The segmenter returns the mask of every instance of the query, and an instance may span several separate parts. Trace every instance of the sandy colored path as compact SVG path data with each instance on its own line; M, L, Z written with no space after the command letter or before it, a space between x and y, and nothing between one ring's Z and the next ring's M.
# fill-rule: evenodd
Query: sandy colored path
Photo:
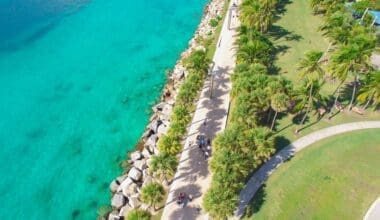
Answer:
M209 187L211 178L208 168L208 162L205 158L202 151L195 145L190 146L190 143L196 143L196 136L200 133L212 139L225 128L229 109L230 98L229 94L231 89L230 75L235 67L235 56L234 45L236 34L235 28L239 25L237 17L235 15L229 19L227 14L227 18L224 21L221 33L213 60L213 67L211 73L212 77L208 77L202 90L200 98L197 103L197 107L195 112L185 140L184 150L181 155L178 169L173 182L170 187L168 198L161 219L168 220L177 220L208 219L207 214L201 210L202 204L202 197ZM179 207L176 203L176 197L181 192L193 195L193 201L186 204L184 208ZM229 7L231 7L234 1L231 1Z

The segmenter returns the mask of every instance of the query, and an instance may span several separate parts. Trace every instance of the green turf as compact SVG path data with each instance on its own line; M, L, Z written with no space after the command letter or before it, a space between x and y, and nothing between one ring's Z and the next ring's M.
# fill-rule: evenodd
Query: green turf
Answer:
M310 0L295 0L291 1L285 0L281 0L282 4L285 10L280 14L271 31L271 39L277 48L283 48L283 52L278 53L275 64L279 69L278 73L283 76L291 80L294 84L296 88L302 85L297 70L299 60L304 57L305 52L312 50L326 51L328 47L328 41L322 34L319 29L323 22L322 17L313 15L310 5ZM367 110L363 116L356 113L347 111L337 115L328 121L326 116L317 123L317 116L312 111L309 115L309 118L304 126L297 126L294 122L294 115L289 114L285 117L280 117L276 123L277 137L277 146L279 149L291 141L311 132L326 127L343 123L367 120L380 120L380 113L372 110ZM322 93L325 96L332 95L339 82L334 82L327 80L323 86ZM297 128L302 129L297 135L293 133ZM342 104L348 104L349 98L346 99ZM351 96L348 92L346 96ZM276 37L281 36L280 38Z
M323 140L298 153L294 158L284 164L277 170L272 175L267 182L265 187L256 195L250 209L255 210L252 219L319 219L323 220L334 219L362 219L371 204L380 194L380 161L379 157L380 153L380 129L372 129L353 132L340 135Z
M279 73L296 82L298 79L297 67L300 59L304 57L305 51L314 50L325 51L328 47L328 42L317 29L322 25L322 18L317 16L313 16L311 8L309 5L310 0L295 0L291 1L285 0L281 1L285 9L284 13L280 14L278 19L274 24L270 32L272 36L271 39L279 51L275 65L280 68Z

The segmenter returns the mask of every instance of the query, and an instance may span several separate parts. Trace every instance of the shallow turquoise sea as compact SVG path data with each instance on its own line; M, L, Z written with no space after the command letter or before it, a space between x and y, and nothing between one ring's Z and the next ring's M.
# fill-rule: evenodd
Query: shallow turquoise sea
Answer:
M173 67L179 55L186 47L200 20L206 0L91 0L0 0L0 200L0 219L96 219L96 208L104 204L108 204L110 195L108 185L112 179L122 172L118 164L134 146L148 121L150 107L158 97L165 82L165 70Z

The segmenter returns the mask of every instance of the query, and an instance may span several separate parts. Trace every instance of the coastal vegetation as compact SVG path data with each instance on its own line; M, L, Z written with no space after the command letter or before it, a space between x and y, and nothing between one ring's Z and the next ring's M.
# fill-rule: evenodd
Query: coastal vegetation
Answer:
M378 153L380 149L380 143L379 129L358 131L335 136L318 142L296 154L294 158L277 169L268 179L262 189L258 191L247 211L245 219L362 219L372 202L376 199L380 189L379 166Z
M210 2L205 9L205 14L199 26L196 34L189 42L189 48L181 54L181 58L177 63L170 75L166 86L161 97L161 102L156 105L152 108L154 113L145 133L144 133L136 151L130 153L126 172L111 183L110 188L114 194L111 200L113 210L108 217L122 216L127 215L131 212L136 212L136 209L141 206L141 209L146 210L153 206L154 210L151 210L152 220L160 217L162 210L156 210L157 206L162 204L166 198L167 194L166 190L170 185L176 171L178 164L179 154L182 150L183 138L187 131L187 127L190 122L195 108L195 104L208 73L210 63L212 54L211 50L215 51L216 45L213 44L217 41L221 28L222 22L220 22L225 14L227 6L225 1L218 0ZM132 213L131 216L137 216L137 214ZM163 185L157 184L162 181Z
M126 219L129 220L150 220L151 218L151 217L150 213L140 209L136 209L132 210L127 214Z
M290 63L292 71L280 77L276 59L289 48L276 46L273 41L281 35L291 35L279 27L271 25L285 12L286 2L273 0L244 0L240 8L240 19L242 24L239 30L239 37L237 41L237 65L232 78L233 88L231 92L232 101L229 120L226 130L213 141L213 156L209 165L213 175L210 189L204 197L203 205L207 212L216 219L223 219L233 214L238 201L238 194L249 175L271 156L276 150L284 146L279 137L276 127L276 120L280 114L282 118L293 118L291 123L296 125L294 132L298 134L313 115L317 115L317 123L328 113L330 119L345 109L361 114L368 107L375 109L379 106L378 99L379 95L378 72L374 71L369 59L376 47L376 39L373 28L365 22L361 23L352 17L344 4L347 1L310 1L314 13L325 18L321 30L331 43L329 47L314 49L310 43L311 50L306 52L301 59L293 59L296 63ZM303 36L292 35L288 40L297 40ZM340 83L333 89L331 81Z
M163 186L157 183L150 183L142 188L141 193L141 201L149 205L149 207L153 207L155 211L156 209L155 205L163 201L165 192Z

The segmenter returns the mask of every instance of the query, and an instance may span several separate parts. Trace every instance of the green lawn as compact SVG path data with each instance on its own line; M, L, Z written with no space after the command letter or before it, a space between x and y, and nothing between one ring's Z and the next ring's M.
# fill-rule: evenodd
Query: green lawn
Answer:
M294 81L298 81L297 67L299 60L304 57L305 51L314 50L325 51L328 47L329 42L328 42L317 29L322 25L322 18L317 16L313 16L311 8L309 5L310 0L301 0L303 1L295 0L291 1L285 0L281 0L282 3L285 9L284 13L279 15L279 19L274 24L270 31L271 35L271 39L279 51L277 55L277 59L275 65L280 68L279 73Z
M319 219L323 220L334 219L362 219L371 204L380 194L380 129L372 129L353 132L329 138L319 142L300 152L296 156L276 170L268 180L265 187L256 195L250 208L255 213L248 218L257 219Z
M280 69L275 72L291 80L296 88L301 86L301 81L298 75L297 68L299 60L304 57L305 52L312 50L326 51L329 44L328 40L322 36L322 33L317 29L323 24L322 17L313 15L310 5L310 0L282 0L283 8L283 13L279 15L278 19L273 26L271 30L271 39L280 52L277 54L277 58L274 65ZM297 125L294 124L294 115L289 114L285 117L281 117L276 123L277 137L277 142L276 146L280 148L287 144L287 143L311 132L326 127L343 123L367 120L380 120L380 113L369 110L362 116L352 112L346 112L338 114L329 121L326 116L317 123L317 116L312 111L309 116L307 123L303 126L298 127L303 128L298 135L294 134ZM335 83L327 80L322 89L322 94L326 96L331 95L337 86L338 82Z

